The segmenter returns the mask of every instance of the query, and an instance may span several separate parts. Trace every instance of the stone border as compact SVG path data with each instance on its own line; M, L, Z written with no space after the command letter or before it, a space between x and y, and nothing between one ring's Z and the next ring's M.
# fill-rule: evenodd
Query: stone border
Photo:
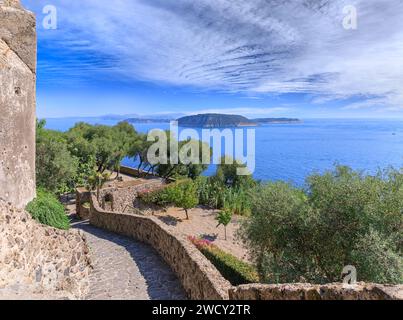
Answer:
M190 299L199 300L228 300L231 284L226 280L222 276L207 258L194 246L184 237L171 231L160 221L154 217L146 217L129 214L110 212L101 209L97 202L96 197L93 193L91 196L91 210L90 223L95 226L113 232L130 237L150 245L156 250L177 275L185 291Z
M274 285L254 284L238 286L230 289L229 296L231 300L403 300L403 285L384 285L363 283L359 283L355 285L344 285L340 283L333 284L320 285L304 284L292 284Z

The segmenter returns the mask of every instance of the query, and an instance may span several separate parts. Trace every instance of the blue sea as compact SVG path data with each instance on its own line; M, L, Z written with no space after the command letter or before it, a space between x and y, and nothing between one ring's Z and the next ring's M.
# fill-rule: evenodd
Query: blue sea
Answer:
M380 169L384 169L390 166L397 168L403 168L403 120L378 120L314 119L292 124L273 124L256 127L256 168L253 176L260 181L276 181L280 180L289 182L299 186L303 185L307 176L315 172L323 172L333 168L335 164L347 165L355 169L361 170L371 174ZM62 131L69 130L77 121L83 121L94 124L114 125L119 121L88 118L67 118L65 119L47 119L47 128ZM169 128L169 124L134 124L137 131L145 133L156 128L165 130ZM212 166L204 174L209 175L214 173L216 167ZM124 159L124 165L135 165L131 159Z

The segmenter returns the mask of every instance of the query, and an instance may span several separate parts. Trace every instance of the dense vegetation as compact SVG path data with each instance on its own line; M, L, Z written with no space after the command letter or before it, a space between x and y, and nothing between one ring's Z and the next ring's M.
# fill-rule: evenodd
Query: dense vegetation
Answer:
M98 190L105 180L118 177L122 158L129 157L135 160L141 172L155 173L166 178L174 178L178 181L165 188L141 195L145 202L165 206L172 205L183 208L189 218L188 210L198 205L223 210L220 222L224 227L233 214L246 216L239 234L247 246L253 258L261 281L269 283L284 282L309 282L320 283L340 281L343 266L354 265L358 272L358 280L382 283L403 283L403 172L391 169L374 176L367 176L342 166L322 175L315 174L307 179L306 187L302 189L281 182L264 184L254 181L251 176L237 176L238 164L226 165L224 159L213 177L201 176L207 166L188 164L173 165L169 164L151 165L147 158L147 151L151 144L145 135L137 133L131 125L125 122L112 127L80 123L67 132L63 133L44 129L44 122L38 122L37 139L37 182L41 190L37 198L26 208L39 222L63 229L68 228L68 221L62 206L52 194L58 195L72 190L77 186L87 186L92 190ZM207 254L218 265L226 264L222 260L233 261L222 253L209 247ZM109 177L110 171L116 171L116 176ZM180 146L190 142L181 142Z
M200 176L207 167L201 164L181 164L177 165L165 164L151 165L147 158L147 151L154 142L147 141L147 135L136 132L133 126L126 122L122 122L114 126L94 125L79 123L65 133L44 129L45 121L39 121L37 125L37 158L36 165L38 186L57 194L71 191L78 186L87 186L95 190L97 186L96 182L105 178L106 171L116 171L118 177L122 160L126 157L132 158L138 165L138 169L146 173L155 173L165 178L180 177L178 178L188 177L194 179ZM203 144L198 141L183 141L179 143L179 149L188 143L196 144L201 149ZM168 158L171 152L168 148Z
M54 195L40 188L37 193L37 198L28 204L26 210L31 214L34 219L43 224L56 228L64 230L68 230L70 227L70 223L65 211L64 207Z
M219 248L208 241L198 238L190 237L189 239L212 263L220 272L223 276L226 279L233 285L235 286L244 284L255 283L259 282L259 278L257 273L255 269L250 264L246 263L234 256L230 254L225 252Z
M193 180L189 179L181 180L166 187L142 194L141 197L144 202L165 207L171 205L181 207L186 210L201 205L216 209L223 209L231 212L234 214L247 216L250 215L250 194L258 184L251 176L237 176L236 169L243 166L238 164L226 165L223 158L222 164L217 167L217 172L213 177L195 176ZM188 177L188 175L184 175L181 177Z
M308 178L305 190L295 188L285 183L272 183L259 187L257 191L251 195L252 215L242 226L241 234L254 257L261 280L268 283L279 282L296 282L305 281L317 283L339 282L344 265L354 265L358 272L358 280L381 283L403 283L403 258L402 254L403 234L403 173L393 170L373 176L366 176L345 167L338 167L333 171L321 175L315 174Z

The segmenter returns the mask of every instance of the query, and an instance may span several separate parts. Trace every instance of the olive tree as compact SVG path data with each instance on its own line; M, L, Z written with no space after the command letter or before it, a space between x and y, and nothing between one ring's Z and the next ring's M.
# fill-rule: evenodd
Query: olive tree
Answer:
M335 282L340 281L340 275L345 265L352 265L356 267L359 280L371 282L394 283L401 283L403 279L402 249L403 173L393 170L373 176L368 176L345 167L337 167L334 171L313 175L307 179L306 189L299 189L284 183L271 183L258 188L251 197L252 216L245 221L241 229L241 235L249 247L263 282L291 282L308 281L318 283Z

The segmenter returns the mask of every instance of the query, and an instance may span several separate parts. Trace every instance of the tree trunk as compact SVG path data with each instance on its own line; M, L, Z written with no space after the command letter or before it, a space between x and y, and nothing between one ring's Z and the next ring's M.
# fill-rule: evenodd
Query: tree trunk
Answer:
M97 198L99 204L100 198L100 187L98 184L97 189Z
M187 220L189 220L188 209L185 209L186 217Z

